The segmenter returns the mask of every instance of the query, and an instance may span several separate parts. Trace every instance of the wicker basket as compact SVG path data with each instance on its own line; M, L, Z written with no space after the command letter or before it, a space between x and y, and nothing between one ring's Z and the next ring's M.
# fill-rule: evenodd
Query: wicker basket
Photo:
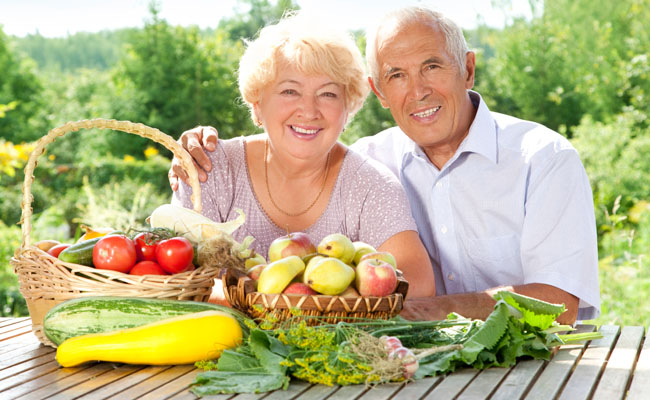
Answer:
M310 325L362 319L387 319L396 315L401 311L408 289L408 282L399 274L398 283L395 293L384 297L350 297L319 295L277 294L265 294L256 291L254 282L240 271L228 269L222 276L225 297L233 307L256 319L263 319L269 315L273 321L281 322L290 319L303 319ZM295 313L296 308L300 313Z
M196 211L201 212L200 188L197 173L190 156L180 145L169 136L156 129L126 121L121 121L102 119L95 119L68 123L52 130L37 142L25 168L25 178L23 186L22 215L21 221L23 241L21 247L17 249L11 262L18 277L21 292L26 301L32 321L33 331L37 338L44 344L55 347L43 334L43 319L48 310L60 302L73 298L91 296L116 296L157 298L205 301L209 298L215 279L219 273L219 269L205 266L201 266L193 271L170 275L149 275L137 276L109 270L101 270L77 264L63 262L32 245L30 237L32 211L31 204L33 199L31 188L34 178L33 173L38 157L45 151L45 146L67 133L92 128L112 129L145 137L163 145L177 157L189 175L193 192L192 202Z

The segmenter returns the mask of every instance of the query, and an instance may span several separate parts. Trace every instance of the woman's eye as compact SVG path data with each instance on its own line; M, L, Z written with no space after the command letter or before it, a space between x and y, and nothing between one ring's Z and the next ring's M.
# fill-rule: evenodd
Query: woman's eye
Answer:
M323 96L332 98L336 98L339 96L335 93L331 92L325 92L321 94Z
M294 95L298 93L295 90L291 89L286 89L281 91L281 94L288 95Z

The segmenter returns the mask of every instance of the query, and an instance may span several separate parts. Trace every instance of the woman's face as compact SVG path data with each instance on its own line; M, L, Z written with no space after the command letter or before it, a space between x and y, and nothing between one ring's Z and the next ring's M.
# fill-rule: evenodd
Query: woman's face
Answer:
M276 80L262 90L259 100L254 106L254 111L268 134L275 150L287 153L296 158L305 160L324 156L336 142L345 125L348 113L346 105L344 85L334 82L328 75L307 75L285 64L280 66Z

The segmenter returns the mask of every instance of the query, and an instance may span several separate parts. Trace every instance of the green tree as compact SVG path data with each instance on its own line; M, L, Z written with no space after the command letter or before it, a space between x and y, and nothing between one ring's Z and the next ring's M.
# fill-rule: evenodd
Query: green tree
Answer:
M270 23L276 22L282 17L285 12L293 10L298 10L299 6L292 0L279 0L274 4L267 0L241 0L237 6L236 13L232 17L220 20L219 27L224 30L235 40L244 39L252 39L258 32L261 28Z
M33 125L33 118L41 105L39 98L42 86L34 71L34 66L31 60L22 58L17 55L12 43L0 27L0 103L4 117L0 119L0 137L15 143L32 140L39 134Z
M495 56L488 61L485 73L489 77L480 83L479 89L489 95L488 101L495 110L534 120L571 135L570 128L578 125L585 114L589 114L597 121L604 121L622 111L631 101L640 88L645 88L647 83L628 86L628 72L626 68L632 60L648 53L648 36L650 31L641 23L650 17L650 0L627 0L616 2L595 3L587 0L546 0L544 4L542 16L529 21L517 20L500 34L494 44Z
M166 21L159 18L157 9L154 3L150 8L152 15L142 31L135 33L129 41L129 47L114 74L116 95L124 102L115 105L114 112L115 117L141 122L157 128L176 137L183 131L199 124L217 125L225 138L252 129L247 112L238 102L238 93L235 74L238 60L243 50L242 43L233 43L223 30L217 29L213 35L203 39L197 28L172 27Z

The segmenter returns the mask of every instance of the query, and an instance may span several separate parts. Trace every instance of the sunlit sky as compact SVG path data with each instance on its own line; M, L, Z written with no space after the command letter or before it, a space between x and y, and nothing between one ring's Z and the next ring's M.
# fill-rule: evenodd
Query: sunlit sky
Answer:
M148 16L149 0L0 0L0 23L5 34L21 36L38 32L45 37L62 37L82 31L95 32L106 29L110 30L126 27L141 27ZM527 0L495 1L499 4L509 4L505 11L492 6L493 0L338 0L298 0L297 2L303 9L315 12L338 25L342 24L349 29L361 29L371 24L374 19L379 17L392 8L405 5L422 4L428 5L446 14L464 28L474 28L480 21L496 28L504 25L506 17L519 16L529 16L530 12ZM161 17L173 25L197 25L203 28L215 27L221 18L232 14L234 8L243 4L235 0L159 0L161 7Z

